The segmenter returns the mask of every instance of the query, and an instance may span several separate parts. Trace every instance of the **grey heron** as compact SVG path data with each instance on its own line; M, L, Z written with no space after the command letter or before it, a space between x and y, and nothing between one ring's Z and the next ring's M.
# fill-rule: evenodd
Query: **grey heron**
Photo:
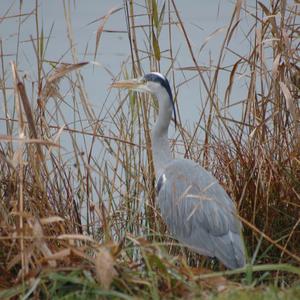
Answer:
M149 93L157 98L159 106L158 118L152 132L152 148L156 179L157 201L163 218L172 236L199 254L211 257L216 257L227 267L232 269L245 266L245 255L244 246L241 235L241 224L237 216L237 212L233 202L214 176L194 161L187 159L174 159L169 148L168 137L168 130L173 111L175 116L174 102L170 86L166 77L159 73L153 72L137 79L117 81L111 85L116 88L125 88L136 91Z

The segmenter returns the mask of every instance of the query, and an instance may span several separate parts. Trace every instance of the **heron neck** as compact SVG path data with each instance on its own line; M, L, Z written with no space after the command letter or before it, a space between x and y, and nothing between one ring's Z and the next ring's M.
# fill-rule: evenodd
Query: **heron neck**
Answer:
M152 145L154 164L155 169L157 177L160 176L161 172L167 164L171 161L172 157L169 145L168 138L168 129L172 115L172 107L169 99L164 99L164 101L160 101L162 99L157 99L159 100L159 111L158 118L153 129L152 134Z

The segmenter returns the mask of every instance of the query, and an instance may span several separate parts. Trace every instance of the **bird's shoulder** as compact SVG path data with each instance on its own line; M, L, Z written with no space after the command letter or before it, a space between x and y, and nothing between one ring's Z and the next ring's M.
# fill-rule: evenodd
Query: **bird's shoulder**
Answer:
M179 189L182 184L183 188L186 184L194 186L194 188L202 188L206 187L211 184L218 183L217 179L208 171L199 165L199 164L192 160L186 159L174 159L163 168L158 176L157 183L161 185L161 188L163 183L167 183L169 184L175 181Z
M233 232L238 232L240 227L235 217L236 211L235 205L224 189L212 174L192 160L184 159L176 159L165 166L157 181L158 202L163 214L168 215L171 209L178 210L188 218L192 222L198 222L210 232L219 235L227 233L230 227Z

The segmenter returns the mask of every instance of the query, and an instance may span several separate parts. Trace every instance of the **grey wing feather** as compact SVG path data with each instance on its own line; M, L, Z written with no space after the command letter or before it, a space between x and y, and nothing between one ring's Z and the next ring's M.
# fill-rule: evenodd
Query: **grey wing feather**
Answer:
M231 199L217 181L211 174L191 160L179 159L173 161L167 165L158 179L159 184L158 203L163 217L172 235L181 242L187 245L199 253L208 256L217 256L228 268L235 268L243 266L245 262L244 248L241 236L241 225L236 216L236 209Z

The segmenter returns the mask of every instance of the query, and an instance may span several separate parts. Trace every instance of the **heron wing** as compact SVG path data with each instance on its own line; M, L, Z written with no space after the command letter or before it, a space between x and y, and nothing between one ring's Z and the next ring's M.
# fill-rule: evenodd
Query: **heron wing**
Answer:
M192 248L201 254L218 257L227 267L234 268L244 265L245 261L244 256L244 249L240 233L241 229L241 225L236 215L236 209L233 202L218 182L216 178L193 161L184 159L174 160L167 165L158 179L158 203L163 217L172 235L181 242Z

